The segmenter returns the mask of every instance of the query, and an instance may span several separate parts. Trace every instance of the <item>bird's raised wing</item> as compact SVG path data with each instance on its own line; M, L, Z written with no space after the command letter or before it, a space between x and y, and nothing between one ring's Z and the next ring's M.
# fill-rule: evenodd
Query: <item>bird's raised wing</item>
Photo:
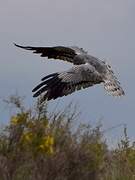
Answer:
M70 70L59 73L54 73L47 76L43 78L41 83L33 89L33 92L36 93L32 96L37 97L43 93L44 93L43 96L42 101L47 100L55 99L59 97L65 96L74 92L74 91L89 87L95 84L101 83L102 82L102 78L99 73L95 70L95 68L90 65L88 65L84 64L84 65L73 66Z
M81 48L75 47L66 47L62 46L50 47L39 47L23 46L19 46L21 45L13 44L16 46L20 48L24 48L23 49L34 51L32 52L35 53L40 54L41 57L48 57L50 59L58 59L66 61L73 63L73 59L76 55L81 54L87 53Z

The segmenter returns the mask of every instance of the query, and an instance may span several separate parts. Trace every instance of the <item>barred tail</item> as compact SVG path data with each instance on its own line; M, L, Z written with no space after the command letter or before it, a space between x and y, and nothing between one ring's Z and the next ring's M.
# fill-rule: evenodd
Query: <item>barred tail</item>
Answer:
M104 86L105 90L109 92L109 94L113 95L114 96L120 96L125 95L124 91L120 85L119 81L116 80L118 79L108 79L110 80L106 80L104 83Z

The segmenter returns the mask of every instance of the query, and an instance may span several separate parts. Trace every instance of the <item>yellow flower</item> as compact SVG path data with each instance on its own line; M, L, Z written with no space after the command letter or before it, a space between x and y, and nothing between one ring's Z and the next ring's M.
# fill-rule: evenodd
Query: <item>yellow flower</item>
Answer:
M20 121L21 120L17 118L19 117L13 116L11 119L11 125L17 125Z
M30 132L25 132L22 136L22 141L28 143L30 143L31 142L33 138L33 134Z
M15 125L23 124L27 121L25 113L24 115L17 114L19 115L13 116L12 116L10 121L11 123L11 125L17 126Z
M53 137L48 135L48 136L43 138L42 141L43 142L39 145L39 149L43 152L47 154L49 154L49 155L54 153L53 147L54 143L54 138Z
M43 139L43 140L47 147L48 146L52 146L54 143L54 138L52 136L48 136Z
M54 150L51 146L48 150L48 154L50 154L50 155L54 153Z

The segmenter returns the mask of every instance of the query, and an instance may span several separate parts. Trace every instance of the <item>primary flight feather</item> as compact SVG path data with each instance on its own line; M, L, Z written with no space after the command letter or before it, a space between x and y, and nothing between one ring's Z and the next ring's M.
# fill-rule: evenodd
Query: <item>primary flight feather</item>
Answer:
M41 57L47 57L53 59L57 59L67 61L71 63L73 63L73 67L66 71L54 73L47 76L41 79L41 83L35 87L32 91L34 93L33 97L37 97L42 94L43 94L42 99L42 101L48 100L55 99L59 97L65 96L83 88L87 88L96 84L103 83L105 90L107 91L114 96L120 96L124 95L124 92L119 82L115 76L110 66L105 62L97 58L87 54L88 53L81 48L75 47L66 47L62 46L50 47L40 47L22 46L15 44L15 46L28 50L32 50L35 53L37 53L41 55Z

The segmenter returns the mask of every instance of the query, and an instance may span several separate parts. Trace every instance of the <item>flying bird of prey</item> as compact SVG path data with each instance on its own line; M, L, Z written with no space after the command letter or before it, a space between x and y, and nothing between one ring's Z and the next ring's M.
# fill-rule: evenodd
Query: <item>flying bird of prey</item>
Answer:
M35 87L32 91L34 93L33 97L37 97L42 94L42 101L48 100L55 99L59 97L65 96L83 88L87 88L96 84L102 83L103 84L106 91L107 91L114 96L120 96L124 95L124 92L119 82L113 72L110 66L105 62L97 58L87 54L82 48L74 47L54 46L56 47L40 47L22 46L15 44L15 46L28 50L32 50L33 52L41 55L41 57L47 57L50 59L56 59L63 60L69 62L73 64L73 67L66 71L58 72L49 75L42 78L40 84Z

